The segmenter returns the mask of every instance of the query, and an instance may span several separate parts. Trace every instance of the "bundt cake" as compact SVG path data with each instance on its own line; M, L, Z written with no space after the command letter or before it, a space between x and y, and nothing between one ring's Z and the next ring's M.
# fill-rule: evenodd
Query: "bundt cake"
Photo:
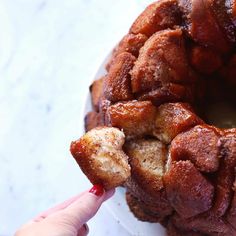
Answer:
M236 108L236 0L160 0L148 6L135 21L128 32L114 50L106 67L107 73L101 78L93 82L90 88L93 110L85 116L85 129L87 133L80 139L71 143L71 152L82 170L93 184L101 184L107 189L122 186L127 190L126 199L131 211L140 221L158 222L167 228L168 235L173 236L217 235L224 236L236 236L236 136L235 121L224 127L214 125L207 117L209 106L225 101Z

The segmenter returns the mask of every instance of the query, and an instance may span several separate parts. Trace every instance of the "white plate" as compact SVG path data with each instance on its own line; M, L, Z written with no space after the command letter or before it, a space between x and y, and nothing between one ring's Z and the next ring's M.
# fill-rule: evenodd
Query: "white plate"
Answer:
M106 205L108 209L116 219L131 235L138 236L162 236L166 235L165 230L160 224L147 223L143 222L137 220L129 210L129 209L126 203L125 196L125 189L121 188L118 188L114 197L106 203ZM111 52L103 62L95 75L93 80L99 79L100 77L104 76L106 72L105 70L105 66L111 55ZM87 97L84 109L83 117L84 117L86 113L92 110L91 103L90 94L88 94Z

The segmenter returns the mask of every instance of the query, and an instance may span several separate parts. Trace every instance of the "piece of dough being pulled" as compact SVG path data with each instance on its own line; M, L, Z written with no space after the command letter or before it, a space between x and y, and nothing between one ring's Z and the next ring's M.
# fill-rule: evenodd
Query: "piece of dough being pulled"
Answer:
M78 140L71 143L71 147L70 149L73 156L86 176L88 177L92 184L100 184L107 190L111 189L124 184L126 180L130 177L130 167L128 163L128 156L123 152L122 147L125 141L125 136L123 132L116 128L108 127L98 127L88 132Z

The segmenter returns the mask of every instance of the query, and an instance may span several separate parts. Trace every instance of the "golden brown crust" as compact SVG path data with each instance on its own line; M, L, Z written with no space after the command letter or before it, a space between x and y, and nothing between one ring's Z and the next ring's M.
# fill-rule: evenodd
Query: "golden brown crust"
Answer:
M167 103L158 107L156 119L156 123L154 133L155 136L165 143L170 143L178 134L187 130L199 124L203 124L203 121L193 113L192 109L189 105L182 103Z
M126 181L125 186L128 192L129 192L140 202L142 202L150 208L151 206L152 212L153 212L163 219L164 220L158 221L165 226L166 220L173 212L173 210L167 199L166 195L165 190L163 190L159 191L158 195L152 196L144 191L142 187L137 184L133 178L130 178Z
M220 135L217 130L213 127L205 125L198 125L190 130L178 135L171 143L170 152L170 156L172 161L186 160L186 159L190 160L200 171L207 172L214 172L218 170L219 166L221 145L220 142Z
M112 54L112 56L108 63L106 67L106 68L108 72L115 59L118 55L124 52L127 52L131 54L136 57L138 57L140 48L144 45L145 41L148 39L147 36L146 36L142 34L132 34L132 33L124 36L118 45L114 50Z
M85 132L87 132L98 126L100 126L100 114L96 112L92 112L94 111L87 113L84 120L85 126Z
M90 87L90 91L91 95L92 104L94 111L98 112L99 110L99 105L100 101L103 91L103 87L104 77L103 77L99 79L94 81Z
M231 189L235 180L236 150L236 129L230 129L223 132L221 132L222 137L220 138L221 148L221 154L222 158L221 162L220 167L214 179L215 187L214 199L212 207L206 212L197 216L188 219L184 219L184 215L182 213L181 216L175 215L172 219L175 223L176 226L182 230L189 230L194 229L199 231L208 235L219 235L230 236L235 234L236 230L234 225L235 219L235 197L233 197L235 188ZM191 177L193 180L193 173ZM232 202L230 202L232 198Z
M143 209L144 204L136 199L136 198L129 193L127 191L126 196L126 200L130 210L138 220L146 222L155 223L159 222L161 220L158 217L151 214L150 213L149 211Z
M172 163L169 169L164 177L165 186L169 202L179 215L185 218L188 218L197 215L210 209L213 203L214 189L213 185L209 182L206 179L194 166L190 161L180 161Z
M141 221L151 222L152 223L161 222L165 220L166 215L161 214L164 212L159 212L159 211L158 207L155 206L144 202L140 200L133 196L130 192L126 192L126 200L129 207L131 211L135 216L135 217Z
M190 67L187 60L182 31L180 28L175 30L166 30L155 33L152 37L149 38L141 49L140 54L131 72L131 81L132 91L136 93L153 90L155 88L160 87L164 84L173 83L183 84L183 83L187 84L192 83L196 80L196 76Z
M100 124L100 126L104 126L106 122L105 121L105 116L108 108L111 104L111 101L107 100L103 95L100 99L99 108Z
M233 130L227 130L225 134L220 138L221 148L221 154L220 152L221 159L220 166L217 172L216 178L215 195L214 204L211 210L211 213L218 217L220 217L224 216L226 212L229 208L230 206L231 200L233 197L233 193L235 177L236 155L236 129L231 129Z
M143 190L142 186L139 186L135 180L131 177L127 179L124 185L127 190L136 198L140 199L142 201L146 202L150 204L155 202L154 197L147 193Z
M231 18L235 27L236 27L236 1L234 0L230 0L229 3L230 1L230 5L228 11L229 13L230 11L231 17Z
M120 54L114 59L114 61L111 66L107 75L104 79L104 97L112 102L116 102L120 101L131 100L133 99L133 95L131 91L131 85L130 76L129 72L133 67L136 58L129 53L125 52Z
M189 85L184 86L179 84L169 83L166 84L158 88L154 89L150 91L144 92L136 95L138 99L138 100L145 101L150 101L156 106L158 106L165 103L172 102L180 102L189 101L193 102L195 99L195 92L193 86L187 86Z
M232 19L232 15L230 13L229 15L229 10L227 7L227 2L229 2L230 1L221 0L215 1L217 0L208 0L209 2L210 8L211 8L214 15L225 36L228 40L230 42L235 43L236 39L236 28L234 23Z
M163 29L172 28L176 25L177 25L181 22L181 18L177 0L160 0L148 6L144 11L136 20L131 27L130 30L131 33L136 34L141 33L148 36L149 37L156 32Z
M236 19L236 1L235 0L231 0L231 11L234 25L236 25L235 21Z
M122 150L125 138L124 134L116 128L98 127L88 132L80 139L76 141L71 143L71 152L73 156L77 162L84 173L93 184L100 184L107 190L122 185L127 179L130 175L130 168L128 162L128 158Z
M173 211L173 210L167 199L166 193L164 189L160 190L157 194L157 192L153 195L151 195L144 190L142 185L139 185L133 177L131 175L130 179L129 177L125 183L125 186L128 192L130 192L134 197L148 205L152 205L157 210L158 214L163 216L163 218L171 215Z
M216 216L205 213L202 213L204 214L198 216L186 219L182 218L178 215L176 214L172 216L172 221L176 227L177 227L182 231L189 231L193 230L201 232L204 236L204 234L211 236L231 236L235 235L236 232L224 219L215 217Z
M171 220L168 223L167 228L167 232L168 236L207 236L204 234L199 232L191 231L183 231L179 229L173 224Z
M226 53L230 51L231 46L221 28L218 24L217 20L213 13L209 0L179 0L179 4L181 8L185 15L187 21L186 25L187 27L187 31L193 40L194 40L201 45L209 47L221 53Z
M148 101L130 101L128 102L120 102L113 105L108 108L106 114L106 124L123 130L127 138L142 137L151 134L154 126L154 122L156 114L156 107L152 105L152 103Z
M118 47L116 47L113 53L114 58L115 57L120 54L124 52L127 52L132 54L133 56L138 57L140 48L144 45L145 41L149 38L143 34L139 33L140 34L128 34L125 36L124 37L119 44Z
M233 187L233 197L231 202L230 209L227 214L226 216L227 222L229 222L234 229L236 230L235 221L236 223L236 182L235 180Z
M129 162L131 169L132 176L141 187L148 193L153 196L158 195L160 190L163 188L163 183L162 178L164 174L165 170L165 165L167 158L167 150L166 146L159 141L154 139L141 139L137 140L131 141L125 144L125 150L129 158Z

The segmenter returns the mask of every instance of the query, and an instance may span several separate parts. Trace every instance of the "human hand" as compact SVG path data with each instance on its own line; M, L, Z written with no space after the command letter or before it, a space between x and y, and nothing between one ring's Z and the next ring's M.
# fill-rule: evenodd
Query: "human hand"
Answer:
M106 193L100 185L96 185L88 191L83 192L83 193L68 200L42 213L32 220L20 228L15 234L15 236L83 236L87 235L89 230L86 222L94 216L104 201L108 199L114 194L115 190L111 190Z

